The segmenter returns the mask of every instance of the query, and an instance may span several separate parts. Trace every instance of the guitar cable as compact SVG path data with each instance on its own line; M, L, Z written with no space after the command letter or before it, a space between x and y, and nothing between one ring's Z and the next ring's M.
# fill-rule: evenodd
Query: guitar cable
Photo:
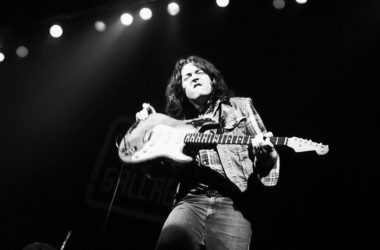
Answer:
M101 235L100 236L102 237L105 231L106 226L108 222L111 210L112 209L119 186L121 178L121 174L122 174L124 168L124 164L121 164L121 167L118 176L117 182L114 190L113 193L111 201L108 207L108 209L104 223L101 231ZM116 142L116 146L118 147L119 146Z
M111 201L108 207L108 209L101 233L101 237L102 237L105 231L106 226L108 222L111 210L113 206L114 201L118 190L121 178L121 174L122 174L124 168L124 164L122 162L121 167L118 176L117 182L114 190L113 193ZM129 132L138 125L139 121L138 119L126 133L120 134L115 138L115 144L117 149L119 149L120 144L123 143L124 143L124 148L127 148L126 141L124 138L125 134Z

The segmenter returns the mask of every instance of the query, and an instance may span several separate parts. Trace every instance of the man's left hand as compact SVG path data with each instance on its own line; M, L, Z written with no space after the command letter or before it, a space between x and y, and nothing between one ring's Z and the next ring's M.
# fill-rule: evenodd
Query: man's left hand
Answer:
M274 151L275 151L274 145L270 142L270 137L274 137L273 136L272 132L269 132L265 134L259 134L254 137L251 141L254 153L257 157L263 156Z

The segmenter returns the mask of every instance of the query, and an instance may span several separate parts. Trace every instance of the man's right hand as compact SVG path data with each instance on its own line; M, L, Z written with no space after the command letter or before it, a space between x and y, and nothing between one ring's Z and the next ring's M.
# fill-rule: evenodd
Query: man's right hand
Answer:
M147 119L150 114L156 113L155 109L148 103L143 103L142 105L143 109L140 111L136 113L136 120L141 120L139 121Z

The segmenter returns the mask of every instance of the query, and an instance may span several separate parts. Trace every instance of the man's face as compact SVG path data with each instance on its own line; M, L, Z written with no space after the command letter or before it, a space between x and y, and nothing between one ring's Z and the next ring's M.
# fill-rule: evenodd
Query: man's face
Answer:
M192 101L199 102L203 102L207 100L212 91L212 82L208 74L191 63L188 63L183 66L181 71L182 79L182 87L184 88L187 98Z

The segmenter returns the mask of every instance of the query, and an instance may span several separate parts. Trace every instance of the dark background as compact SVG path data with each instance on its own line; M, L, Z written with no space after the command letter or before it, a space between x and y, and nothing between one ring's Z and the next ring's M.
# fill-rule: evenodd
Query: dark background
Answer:
M131 27L123 27L117 22L121 11L127 9L134 13L144 5L139 1L112 1L86 0L79 3L67 1L51 1L47 3L32 1L11 2L1 6L0 49L8 57L0 65L0 107L1 113L0 152L0 222L0 249L21 249L30 242L45 242L59 248L69 229L74 231L66 249L153 249L162 224L111 212L105 232L101 235L107 210L89 206L85 199L85 193L107 133L112 122L121 117L133 118L143 102L150 102L159 112L163 112L165 86L176 60L192 54L198 55L210 60L220 69L226 81L238 96L251 97L268 130L279 136L297 136L330 145L330 152L322 158L312 153L295 153L285 148L279 148L282 158L280 182L276 188L264 191L259 189L252 201L255 219L253 245L258 249L340 249L351 247L362 249L375 249L374 239L375 233L369 227L378 225L375 204L379 197L376 145L369 143L376 140L377 96L376 87L379 68L380 1L345 1L311 0L303 6L288 0L285 9L275 10L271 1L231 1L229 8L218 8L212 0L179 1L182 8L179 16L171 17L166 12L166 1L147 1L153 12L153 18L145 23L137 17ZM48 37L48 27L54 20L64 25L64 34L59 40ZM106 21L108 28L104 33L97 33L92 24L97 17ZM29 55L25 58L18 58L13 51L21 44L29 48Z

